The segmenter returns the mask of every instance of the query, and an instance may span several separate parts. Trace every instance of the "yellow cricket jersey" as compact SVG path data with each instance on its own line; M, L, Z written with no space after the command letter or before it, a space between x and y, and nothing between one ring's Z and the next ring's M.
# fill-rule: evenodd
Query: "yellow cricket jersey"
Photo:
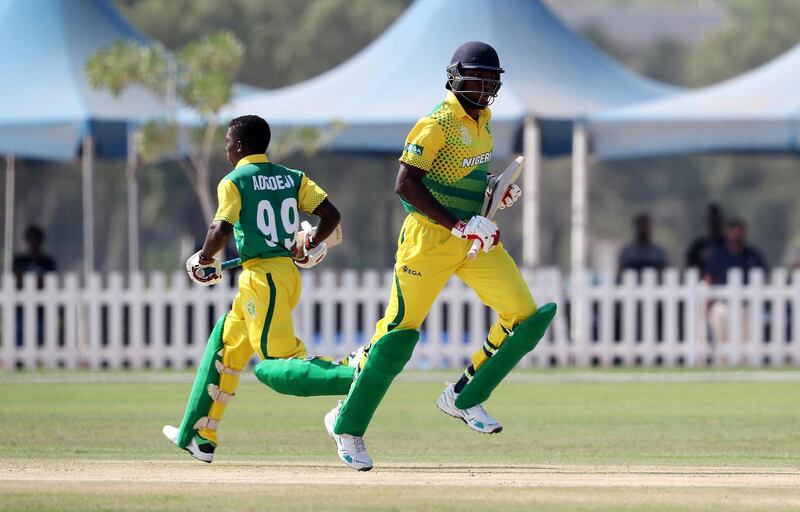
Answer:
M426 171L423 183L437 200L449 211L463 221L480 213L486 186L493 145L491 129L491 111L487 108L481 109L477 122L467 114L454 94L449 91L446 98L427 116L420 119L408 135L399 161ZM406 211L415 211L411 205L403 201Z
M264 154L246 156L239 161L234 169L218 184L218 209L213 219L233 223L236 245L243 262L255 258L266 258L280 256L290 256L300 221L298 209L311 214L328 195L301 171L270 163Z

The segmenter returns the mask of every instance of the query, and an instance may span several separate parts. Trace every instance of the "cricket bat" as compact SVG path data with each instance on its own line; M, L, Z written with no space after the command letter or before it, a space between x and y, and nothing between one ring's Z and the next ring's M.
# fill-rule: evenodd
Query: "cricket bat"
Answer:
M491 220L494 216L508 187L516 181L521 173L524 160L524 156L517 156L500 175L494 176L489 180L481 212L483 216ZM471 260L476 257L481 246L479 241L475 240L467 255L467 259Z
M338 245L340 245L343 239L341 225L339 223L329 237L324 240L329 249ZM222 270L228 270L239 267L242 263L241 258L237 258L225 261L221 265ZM316 228L312 228L311 224L307 221L303 221L301 224L301 230L305 231L313 236L316 231ZM304 243L304 239L299 242Z

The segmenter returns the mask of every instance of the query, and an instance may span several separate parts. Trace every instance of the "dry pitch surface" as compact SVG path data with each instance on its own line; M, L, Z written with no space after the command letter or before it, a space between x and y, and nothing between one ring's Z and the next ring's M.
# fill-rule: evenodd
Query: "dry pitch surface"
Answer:
M101 509L106 510L176 510L205 506L247 510L460 510L466 507L484 505L511 510L800 510L800 471L783 468L614 466L468 466L448 464L384 464L368 473L357 473L335 464L326 465L289 462L217 462L207 465L192 461L0 460L0 489L12 511L50 508L57 510Z

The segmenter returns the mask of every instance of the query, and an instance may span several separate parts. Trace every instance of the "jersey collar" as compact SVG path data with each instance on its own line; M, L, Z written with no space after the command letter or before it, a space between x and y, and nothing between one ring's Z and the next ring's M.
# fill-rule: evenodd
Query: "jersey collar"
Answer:
M445 102L449 104L457 117L466 117L474 122L476 121L467 114L457 97L452 91L448 91ZM489 118L491 114L490 109L487 107L480 110L479 117L477 122L479 126Z
M237 169L245 165L263 163L268 163L268 157L264 154L252 154L254 155L249 155L240 159L238 163L236 164L235 169Z

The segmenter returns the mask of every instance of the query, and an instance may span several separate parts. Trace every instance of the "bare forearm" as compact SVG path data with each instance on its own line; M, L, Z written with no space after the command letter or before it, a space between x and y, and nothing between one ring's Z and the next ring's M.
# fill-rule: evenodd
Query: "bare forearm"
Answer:
M220 220L215 220L209 227L203 247L200 254L201 258L210 259L214 257L224 246L234 227L230 223Z
M326 198L313 212L313 214L319 217L320 221L317 227L314 239L315 244L323 241L327 239L335 229L340 222L340 214L336 207Z
M439 203L421 181L424 171L402 164L398 175L395 191L408 203L421 213L449 230L457 223L458 219L453 215Z

